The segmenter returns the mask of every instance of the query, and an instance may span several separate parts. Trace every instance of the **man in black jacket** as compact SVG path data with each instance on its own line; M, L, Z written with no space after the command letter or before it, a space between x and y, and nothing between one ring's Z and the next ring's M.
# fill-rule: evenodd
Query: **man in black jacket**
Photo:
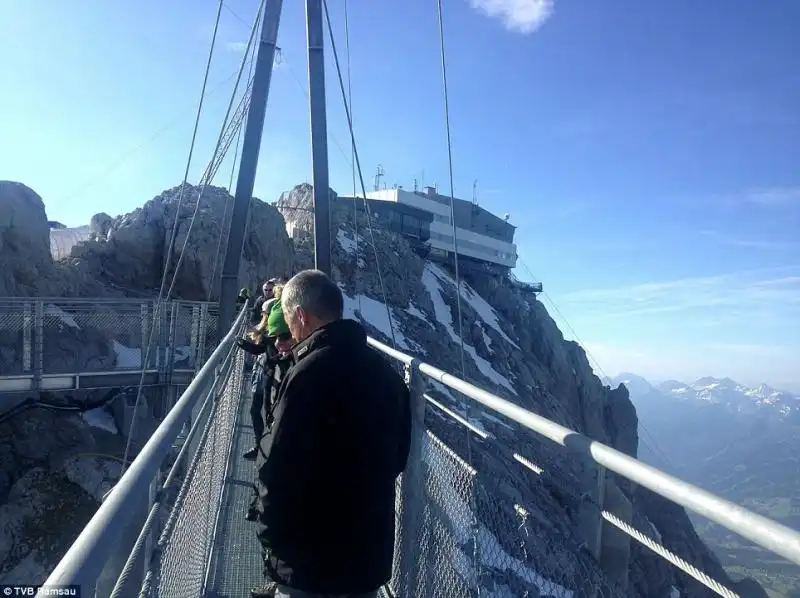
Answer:
M410 401L407 387L385 358L368 346L364 328L357 322L343 319L343 297L338 287L322 271L306 270L293 277L283 289L282 308L292 335L298 342L292 350L293 362L280 388L272 431L263 440L264 461L259 468L259 539L268 551L264 573L278 583L278 598L302 598L310 594L372 597L390 579L394 548L396 478L405 468L410 446Z
M262 318L262 310L264 302L273 298L274 287L278 280L277 278L272 278L262 284L262 294L255 299L251 312L251 325L257 325Z

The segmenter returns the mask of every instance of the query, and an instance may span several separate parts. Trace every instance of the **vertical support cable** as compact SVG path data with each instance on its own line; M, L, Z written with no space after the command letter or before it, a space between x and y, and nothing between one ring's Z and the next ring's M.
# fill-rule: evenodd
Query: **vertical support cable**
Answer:
M218 7L199 100L183 181L181 185L175 212L175 216L163 268L160 286L154 312L154 321L158 316L162 299L165 290L179 223L180 210L188 180L201 115L205 97L209 73L214 53L221 14L224 1L220 0ZM134 435L136 422L136 416L142 395L146 368L142 368L141 376L139 381L133 414L123 457L123 461L120 476L125 473L128 463L128 457L131 447L131 439ZM150 331L145 349L143 362L148 362L153 338L154 326ZM178 273L176 268L175 277Z
M458 327L460 342L460 358L462 379L466 379L465 368L465 355L462 324L461 292L458 260L457 237L457 230L454 207L454 182L449 111L449 106L444 39L443 28L442 7L441 0L437 0L439 33L441 54L441 64L443 84L446 136L448 156L450 212L453 236L454 270L457 294Z
M380 262L366 196L365 186L352 124L352 117L347 98L331 23L327 0L322 0L334 61L336 67L338 80L347 118L353 153L357 170L365 208L366 223L369 231L380 286L390 328L392 348L397 348L392 316L381 270Z
M442 2L437 0L437 9L444 104L446 135L448 155L450 210L453 238L454 270L456 289L458 320L458 330L460 345L460 361L462 378L466 380L465 363L465 354L461 300L461 282L459 274L457 236L457 230L454 206L454 183L451 136L445 48L444 40ZM475 583L477 595L480 596L480 562L478 540L478 526L474 493L470 495L471 502L473 541L473 566L476 572L476 578ZM466 444L468 464L473 467L471 430L466 429L467 440ZM471 402L467 401L466 406L466 412L467 420L471 420Z
M353 193L353 217L355 240L356 268L355 279L355 285L356 295L359 312L363 309L361 305L360 279L359 275L361 267L361 262L358 251L358 239L357 198L356 175L355 148L355 141L354 136L351 136L351 170ZM352 100L350 46L349 28L348 1L344 0L345 41L346 49L347 87L347 93L352 125L352 113L353 107Z

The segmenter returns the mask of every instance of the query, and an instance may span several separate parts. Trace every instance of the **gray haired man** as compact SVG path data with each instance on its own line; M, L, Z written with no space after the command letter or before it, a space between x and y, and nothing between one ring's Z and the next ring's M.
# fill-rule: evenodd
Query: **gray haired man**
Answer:
M410 404L408 391L401 377L381 355L368 346L366 332L358 322L343 318L343 296L337 285L321 271L305 270L293 277L283 288L282 304L285 320L297 343L292 350L293 363L282 385L271 433L264 446L265 459L258 472L260 490L259 539L267 550L264 574L278 584L277 597L298 598L333 596L374 597L390 577L394 551L395 481L406 465L410 443Z

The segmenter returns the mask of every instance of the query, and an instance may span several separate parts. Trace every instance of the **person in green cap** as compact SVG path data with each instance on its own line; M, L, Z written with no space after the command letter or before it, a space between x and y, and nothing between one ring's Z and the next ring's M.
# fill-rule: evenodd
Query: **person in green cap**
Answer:
M276 356L267 359L267 364L265 368L264 419L267 429L271 428L279 388L292 362L290 353L295 343L284 316L280 300L277 300L272 306L269 314L267 332L267 339L273 343L277 352Z
M275 396L288 364L284 362L283 356L290 351L294 343L283 315L280 301L274 297L269 304L265 303L266 308L262 321L251 334L249 339L241 338L237 340L237 345L247 352L258 356L254 368L254 375L251 381L252 400L250 412L255 436L255 445L242 456L246 459L255 460L258 454L258 444L265 431L265 426L269 425Z

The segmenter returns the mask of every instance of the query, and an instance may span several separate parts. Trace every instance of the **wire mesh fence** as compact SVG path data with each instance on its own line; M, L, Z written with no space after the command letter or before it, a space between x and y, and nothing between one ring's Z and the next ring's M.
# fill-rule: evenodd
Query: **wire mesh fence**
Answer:
M244 352L234 351L229 370L223 373L226 379L208 414L204 433L189 450L188 466L153 555L140 596L158 596L164 598L194 597L202 595L210 562L218 514L222 506L220 502L235 429L237 411L242 393Z
M395 558L390 590L394 596L435 597L441 596L456 597L491 596L499 598L523 596L550 596L555 598L600 597L619 597L628 595L604 576L576 538L564 533L513 500L505 500L501 493L434 434L426 430L421 500L420 519L414 531L404 529L404 512L412 498L403 496L403 483L398 481L396 521L397 529ZM417 541L407 542L406 533L418 533Z
M574 468L565 465L575 463L575 458L562 462L538 442L508 443L485 432L481 435L472 430L472 461L477 470L471 485L475 521L469 541L460 543L458 553L447 547L457 535L458 525L447 527L443 537L441 523L427 519L435 551L449 553L450 570L436 573L452 581L429 582L423 579L415 594L406 592L407 572L396 572L392 581L392 593L398 596L437 595L614 597L686 592L690 595L705 595L708 590L724 598L738 598L735 586L722 582L726 574L681 541L672 547L640 512L632 512L634 486L622 478L588 462L600 476L590 483L606 487L601 496L582 490ZM433 443L434 452L456 449L458 454L464 454L465 424L451 418L446 426L436 425L436 417L427 422L447 440ZM606 555L602 561L591 552L591 540L586 538L586 517L599 520L590 529L602 530L604 550L611 549L614 556ZM649 574L639 571L640 563L627 570L638 547L644 547L653 560L662 562L664 566L647 565ZM465 500L457 508L452 500L447 510L450 521L464 521ZM441 458L433 461L428 457L428 466L451 471L453 464L445 468ZM428 493L426 511L430 511L438 501ZM464 471L470 468L463 459L450 459ZM457 489L460 484L451 472L444 476ZM554 496L561 505L555 510L546 508ZM421 541L424 550L431 550L432 543ZM515 450L523 450L533 458L520 456ZM402 557L397 557L395 566L402 566ZM398 551L404 546L398 540ZM461 578L453 579L453 571Z
M73 373L141 370L147 353L147 369L177 368L198 369L215 348L217 309L215 304L181 301L164 302L157 309L154 301L130 300L95 300L55 298L51 299L0 299L0 372L4 375L36 374L40 375Z
M0 299L0 372L6 375L17 375L31 369L32 359L32 326L33 312L30 304L20 304L19 302Z

